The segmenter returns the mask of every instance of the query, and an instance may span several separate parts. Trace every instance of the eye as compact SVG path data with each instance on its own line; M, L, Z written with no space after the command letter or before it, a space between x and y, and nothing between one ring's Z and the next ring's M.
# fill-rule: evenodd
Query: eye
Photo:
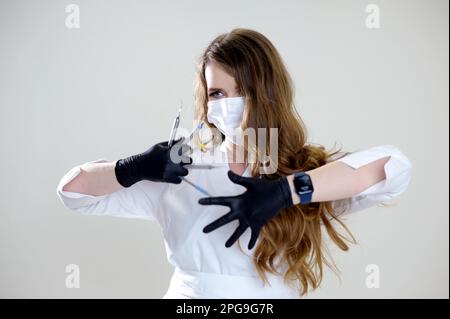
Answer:
M217 98L215 97L219 97L221 96L215 95L219 93L219 94L223 94L219 91L214 91L210 93L209 96L210 97Z

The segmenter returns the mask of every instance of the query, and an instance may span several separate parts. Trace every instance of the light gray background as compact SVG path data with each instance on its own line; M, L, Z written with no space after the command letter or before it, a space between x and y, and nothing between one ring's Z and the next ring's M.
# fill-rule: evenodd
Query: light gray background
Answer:
M333 273L328 272L320 289L310 294L309 298L395 298L449 298L448 112L448 0L420 1L177 1L73 1L81 8L81 29L70 30L65 27L67 1L10 1L0 0L0 143L1 155L0 178L1 195L0 238L0 297L57 297L66 298L117 297L160 298L167 289L172 270L166 259L161 231L155 223L106 217L85 217L69 211L58 201L55 191L59 179L73 166L102 157L113 160L142 151L154 143L167 138L181 97L185 103L183 126L190 127L193 108L194 61L215 36L236 27L252 28L266 35L280 51L295 82L298 108L310 131L310 141L331 147L336 140L349 150L384 144L396 144L413 162L413 176L409 189L396 200L397 205L389 208L371 208L347 218L347 222L360 244L344 254L332 249L341 272L341 283ZM65 265L77 263L81 270L81 289L65 288ZM381 30L367 29L365 6L370 3L378 4L381 10ZM381 271L380 289L367 289L365 266L376 263Z

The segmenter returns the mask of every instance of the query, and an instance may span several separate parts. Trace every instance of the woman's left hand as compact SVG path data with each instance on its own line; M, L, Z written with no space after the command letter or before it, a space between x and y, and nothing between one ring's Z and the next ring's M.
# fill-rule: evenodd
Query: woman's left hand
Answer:
M228 175L231 181L247 188L245 192L236 196L214 197L208 197L199 199L199 204L204 205L221 205L230 207L231 211L204 227L203 232L208 233L236 219L239 219L239 225L225 244L227 248L233 245L236 240L243 234L249 226L251 230L251 238L247 249L252 249L255 244L261 229L268 221L279 213L280 209L289 207L293 205L290 187L286 177L282 177L275 180L271 180L251 177L243 177L235 174L231 171L228 171Z

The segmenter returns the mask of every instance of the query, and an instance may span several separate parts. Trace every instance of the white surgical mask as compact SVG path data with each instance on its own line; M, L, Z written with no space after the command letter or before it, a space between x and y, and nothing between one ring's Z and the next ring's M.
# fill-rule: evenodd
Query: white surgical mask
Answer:
M224 98L217 100L210 101L207 103L208 109L207 115L208 121L216 126L226 137L229 140L236 144L236 134L240 131L236 131L240 126L242 120L245 107L245 97L232 97L230 98Z

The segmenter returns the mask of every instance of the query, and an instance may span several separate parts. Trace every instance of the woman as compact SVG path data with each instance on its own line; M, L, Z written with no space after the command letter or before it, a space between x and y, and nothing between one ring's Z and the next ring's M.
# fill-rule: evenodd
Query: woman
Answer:
M167 142L157 144L143 153L116 161L97 160L75 167L64 176L58 186L57 193L66 207L84 214L117 216L157 221L163 232L169 262L176 268L164 298L296 298L319 286L322 280L324 264L334 268L325 255L322 239L325 231L341 250L348 250L347 238L335 229L337 223L354 239L340 219L341 214L358 211L394 198L406 189L411 176L411 163L399 149L391 145L383 145L364 149L351 153L325 151L324 147L307 144L307 134L300 116L295 112L292 82L280 56L269 40L258 32L246 29L235 29L214 39L199 59L195 89L196 120L206 123L213 135L209 143L192 144L191 156L179 148L181 141L169 147ZM244 129L274 128L256 136L242 139ZM185 180L187 175L189 181L207 190L212 197L206 197ZM258 142L275 136L276 146ZM240 240L249 244L241 248ZM235 161L240 153L243 160Z

